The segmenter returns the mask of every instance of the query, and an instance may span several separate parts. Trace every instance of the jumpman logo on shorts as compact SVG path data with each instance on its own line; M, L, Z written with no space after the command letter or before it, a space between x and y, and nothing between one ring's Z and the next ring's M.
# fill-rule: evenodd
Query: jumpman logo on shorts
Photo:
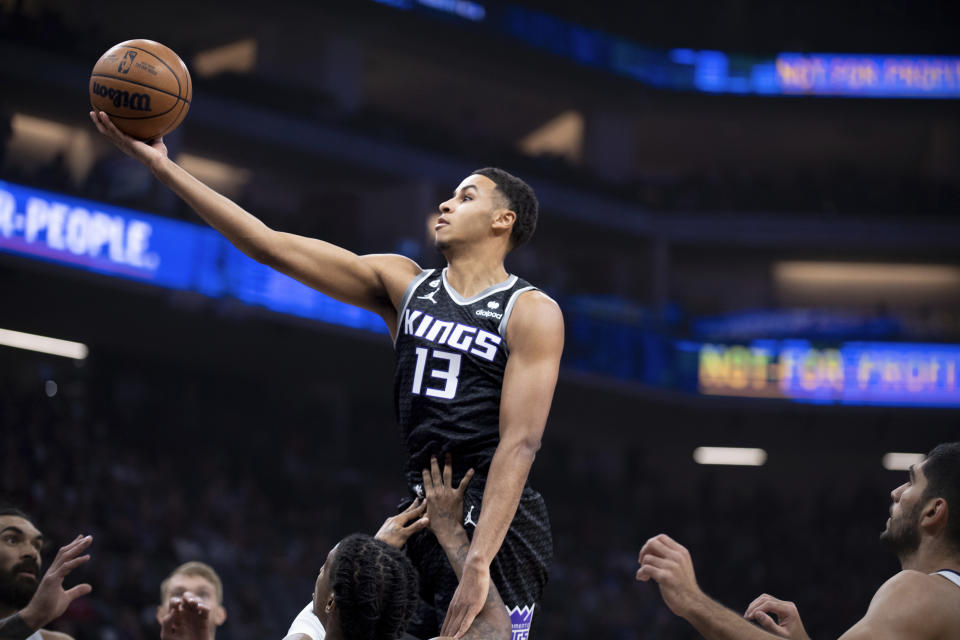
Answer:
M472 525L476 528L477 523L472 519L472 515L475 505L471 505L464 520L464 526Z
M432 292L426 295L420 296L416 299L424 299L428 300L434 304L436 304L436 300L434 298L437 293L440 289L434 289Z

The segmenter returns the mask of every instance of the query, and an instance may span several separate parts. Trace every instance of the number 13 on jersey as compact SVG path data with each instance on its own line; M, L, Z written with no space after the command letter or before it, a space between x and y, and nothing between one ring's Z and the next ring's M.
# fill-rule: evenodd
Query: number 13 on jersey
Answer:
M431 355L431 350L421 347L416 347L417 358L412 389L412 393L419 395L424 394L431 397L446 399L452 399L456 395L461 364L461 355L440 350L432 350L432 359L445 361L446 368L430 369L430 377L443 382L443 388L439 389L428 386L424 388L423 379L428 359Z

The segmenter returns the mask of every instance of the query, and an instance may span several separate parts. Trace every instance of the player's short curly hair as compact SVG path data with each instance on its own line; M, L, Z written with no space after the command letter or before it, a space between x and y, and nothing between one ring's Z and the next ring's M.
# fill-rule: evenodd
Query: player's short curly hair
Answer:
M926 488L922 497L926 500L933 498L942 498L946 500L948 507L948 520L946 528L946 538L956 551L960 551L960 441L949 443L944 443L937 446L927 455L923 463L922 469L927 482Z
M416 570L403 552L366 534L354 534L340 541L331 570L331 586L335 603L339 613L340 625L346 640L396 640L402 636L418 605L418 579Z
M472 172L473 175L482 175L493 181L505 199L507 207L516 213L516 220L511 231L510 246L511 250L525 243L532 237L537 225L539 205L533 189L521 179L500 168L486 167Z

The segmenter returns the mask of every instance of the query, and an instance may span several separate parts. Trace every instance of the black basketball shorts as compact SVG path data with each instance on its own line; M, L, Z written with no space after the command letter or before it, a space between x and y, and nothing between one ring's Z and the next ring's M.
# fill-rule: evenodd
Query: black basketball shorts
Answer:
M523 492L514 518L499 551L491 564L491 579L496 586L510 614L513 629L512 640L526 640L531 637L530 629L536 605L540 602L548 577L548 572L553 556L553 543L546 505L538 492L526 487ZM449 605L458 584L456 576L436 538L428 529L411 536L405 550L418 571L420 583L420 607L407 629L409 633L420 638L431 638L438 635ZM467 489L464 499L464 526L471 541L481 508L482 486L475 480Z

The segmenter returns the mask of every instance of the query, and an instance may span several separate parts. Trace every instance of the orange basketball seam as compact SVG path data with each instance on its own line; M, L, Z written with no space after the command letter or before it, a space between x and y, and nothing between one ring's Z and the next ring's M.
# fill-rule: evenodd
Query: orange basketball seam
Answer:
M143 87L169 96L179 100L183 100L188 103L191 102L186 98L181 96L164 90L150 85L125 78L99 73L92 73L90 77L101 77L113 79Z
M124 47L137 50L148 54L155 58L169 70L178 84L178 97L182 87L180 80L176 73L169 64L154 53L146 49L130 45L123 45ZM178 60L182 61L176 53L171 49L160 43L156 43L161 46L168 49ZM189 70L185 71L189 76Z

